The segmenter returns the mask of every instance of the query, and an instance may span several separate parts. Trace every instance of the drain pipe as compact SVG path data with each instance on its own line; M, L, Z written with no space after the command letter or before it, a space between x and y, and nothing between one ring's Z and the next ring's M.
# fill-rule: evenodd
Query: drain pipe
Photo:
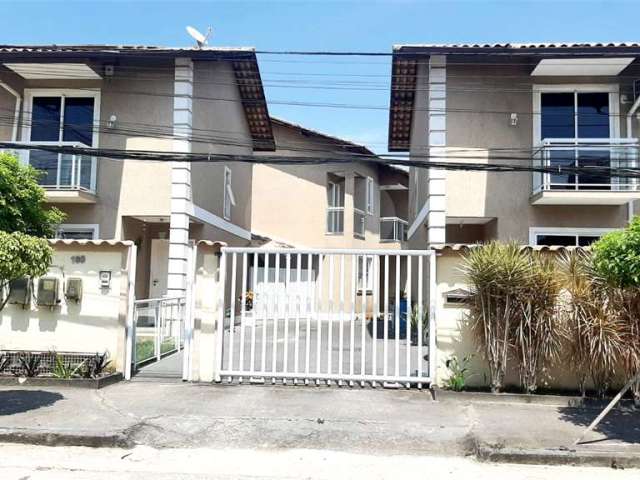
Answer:
M17 141L18 133L18 127L20 111L22 98L18 92L4 82L0 81L0 87L2 87L15 97L16 101L15 106L14 120L12 132L12 142Z
M626 123L626 134L627 138L633 138L632 131L632 118L633 116L640 106L640 95L635 101L627 114ZM633 201L628 201L628 224L633 220Z

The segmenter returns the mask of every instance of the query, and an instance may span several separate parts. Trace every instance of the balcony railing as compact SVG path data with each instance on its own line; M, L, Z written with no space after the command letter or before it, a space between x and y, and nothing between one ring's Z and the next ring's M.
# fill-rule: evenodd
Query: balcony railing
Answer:
M580 139L546 139L535 155L534 166L540 166L557 168L557 172L549 173L534 173L533 193L536 194L547 191L588 191L631 192L640 191L640 185L636 178L616 176L616 169L637 167L638 160L638 140L613 138L599 139ZM567 168L583 168L579 173L562 171ZM589 168L598 170L590 173Z
M360 238L365 238L366 226L366 215L364 211L356 208L354 208L354 236Z
M381 242L401 242L407 240L407 236L408 222L398 217L380 217L380 238Z
M71 190L95 193L96 175L96 161L95 157L77 154L56 153L43 150L22 150L20 156L23 162L28 164L43 173L38 182L42 187L48 190ZM21 142L28 145L88 147L86 145L75 142Z
M337 235L343 234L344 230L344 207L328 207L327 212L327 233Z

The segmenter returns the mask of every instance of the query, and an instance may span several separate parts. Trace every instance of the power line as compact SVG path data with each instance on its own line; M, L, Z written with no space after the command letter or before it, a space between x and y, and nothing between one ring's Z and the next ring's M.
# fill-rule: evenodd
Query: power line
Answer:
M433 161L431 155L418 155L407 160L395 161L371 157L363 158L345 155L338 157L318 157L274 155L233 154L211 153L206 154L192 153L163 152L144 150L129 150L51 145L28 145L12 142L0 142L0 148L22 150L30 150L44 151L52 153L91 156L121 160L200 163L239 163L285 165L311 165L351 163L355 160L380 166L399 165L457 171L512 172L531 172L561 175L585 175L627 178L640 178L640 168L630 168L594 166L542 166L463 162Z
M437 158L484 159L514 161L540 161L533 154L540 152L540 147L525 148L519 147L496 147L479 150L471 147L448 147L446 154ZM76 127L80 130L101 133L109 135L124 136L140 135L152 138L173 139L184 139L185 135L173 133L173 127L168 125L164 126L126 122L117 122L134 127L126 128L108 126L108 122L98 122L98 125L75 124L64 123L66 127ZM369 154L346 151L346 149L354 148L354 144L348 142L328 141L321 142L321 147L316 148L310 147L306 142L277 142L277 149L324 154L328 153L341 154L346 153L353 156L365 157L369 156L374 157L409 158L415 154ZM236 133L230 136L200 135L197 131L208 133L207 129L196 129L196 134L191 133L188 137L193 143L211 143L219 145L252 148L252 141L241 141L246 139ZM22 126L30 126L39 125L60 127L59 122L51 120L30 121L25 119ZM0 124L12 126L12 117L7 115L0 115ZM613 150L623 148L627 151L633 150L637 151L640 147L636 145L625 145L620 147L612 146ZM346 147L340 150L335 147Z

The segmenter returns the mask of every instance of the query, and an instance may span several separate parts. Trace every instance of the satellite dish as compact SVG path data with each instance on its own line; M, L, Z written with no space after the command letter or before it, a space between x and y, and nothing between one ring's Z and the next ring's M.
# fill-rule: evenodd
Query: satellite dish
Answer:
M186 29L187 33L196 41L198 48L201 48L208 43L207 42L212 30L211 27L208 27L206 35L204 35L192 26L187 26Z

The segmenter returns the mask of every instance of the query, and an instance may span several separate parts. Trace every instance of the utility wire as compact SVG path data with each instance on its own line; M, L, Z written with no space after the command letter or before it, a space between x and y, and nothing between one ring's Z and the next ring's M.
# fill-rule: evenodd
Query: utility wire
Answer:
M10 142L0 142L0 147L5 149L46 151L50 153L91 156L121 160L134 160L168 162L207 163L227 163L234 162L254 164L291 165L313 165L351 163L356 159L373 165L386 166L395 162L376 158L362 158L346 155L331 157L322 157L211 153L183 153L142 150L130 150L53 145L33 145ZM457 171L512 172L531 172L561 175L587 175L626 178L640 178L640 168L614 168L599 166L557 166L509 165L505 164L441 161L433 161L431 155L417 155L410 159L397 162L399 165Z

